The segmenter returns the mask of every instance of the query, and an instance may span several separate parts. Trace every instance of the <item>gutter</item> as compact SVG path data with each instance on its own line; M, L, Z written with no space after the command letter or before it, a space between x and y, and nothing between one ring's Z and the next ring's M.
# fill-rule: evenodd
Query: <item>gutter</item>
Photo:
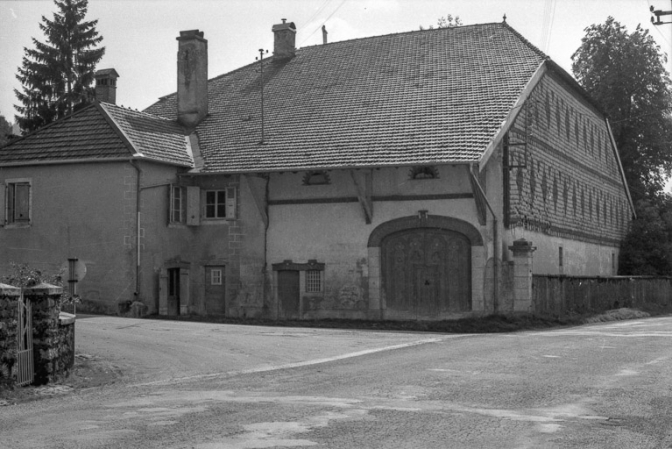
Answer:
M499 266L498 262L499 256L499 246L498 223L497 217L489 202L485 193L477 178L470 168L468 172L474 184L477 188L492 216L493 232L493 305L494 313L497 314L499 304Z
M142 174L142 170L139 165L136 159L130 159L129 162L137 172L136 189L136 265L135 274L136 286L134 294L136 299L140 298L140 288L141 284L140 279L141 253L140 231L141 217L141 186L140 188Z

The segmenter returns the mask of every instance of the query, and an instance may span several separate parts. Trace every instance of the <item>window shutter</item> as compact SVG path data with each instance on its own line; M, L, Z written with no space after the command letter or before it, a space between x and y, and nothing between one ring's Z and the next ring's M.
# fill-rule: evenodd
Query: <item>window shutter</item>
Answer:
M236 219L236 187L228 187L226 190L226 219Z
M200 225L200 188L196 186L187 186L187 225L194 226Z
M168 199L168 224L173 223L173 216L174 194L174 184L169 184Z
M26 183L17 183L15 187L15 215L16 221L23 222L30 222L31 218L30 213L30 184Z
M6 210L6 190L5 185L4 183L0 183L0 226L4 226L6 223L6 215L7 217Z

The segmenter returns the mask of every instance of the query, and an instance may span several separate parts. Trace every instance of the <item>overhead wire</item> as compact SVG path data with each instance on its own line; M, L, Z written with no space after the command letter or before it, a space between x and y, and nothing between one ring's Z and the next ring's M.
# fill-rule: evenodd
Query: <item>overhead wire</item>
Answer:
M342 0L341 2L331 14L315 28L316 29L312 32L305 38L301 41L300 46L304 43L309 39L333 16L347 1L348 0Z

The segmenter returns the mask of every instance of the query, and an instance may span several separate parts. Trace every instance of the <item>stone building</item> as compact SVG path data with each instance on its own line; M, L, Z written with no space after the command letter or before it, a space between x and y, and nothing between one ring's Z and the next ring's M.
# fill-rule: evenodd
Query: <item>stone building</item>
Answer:
M272 27L275 39L273 56L208 80L208 42L199 30L181 32L178 38L178 89L141 113L101 102L10 144L0 155L0 179L5 189L5 224L0 236L6 259L56 265L69 256L86 260L90 271L80 288L85 302L115 309L117 302L141 299L156 314L188 313L297 318L445 319L503 311L524 311L507 282L514 241L524 238L536 247L531 269L535 273L609 276L616 273L619 245L628 228L633 208L606 117L571 76L504 22L394 34L295 49L295 24L284 21Z

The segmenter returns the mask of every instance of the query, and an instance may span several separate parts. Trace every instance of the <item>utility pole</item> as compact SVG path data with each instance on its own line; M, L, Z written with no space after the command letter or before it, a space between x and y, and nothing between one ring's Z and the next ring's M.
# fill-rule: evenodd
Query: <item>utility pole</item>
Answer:
M654 6L650 6L650 11L652 15L651 20L652 24L657 25L668 24L672 23L672 22L662 22L661 20L661 16L672 15L672 11L670 11L656 10Z
M668 24L672 23L672 22L668 21L669 22L664 22L661 20L661 16L663 16L672 15L672 10L668 11L658 10L656 10L654 6L650 6L650 11L652 15L651 18L652 25L653 24L657 26L664 24Z

